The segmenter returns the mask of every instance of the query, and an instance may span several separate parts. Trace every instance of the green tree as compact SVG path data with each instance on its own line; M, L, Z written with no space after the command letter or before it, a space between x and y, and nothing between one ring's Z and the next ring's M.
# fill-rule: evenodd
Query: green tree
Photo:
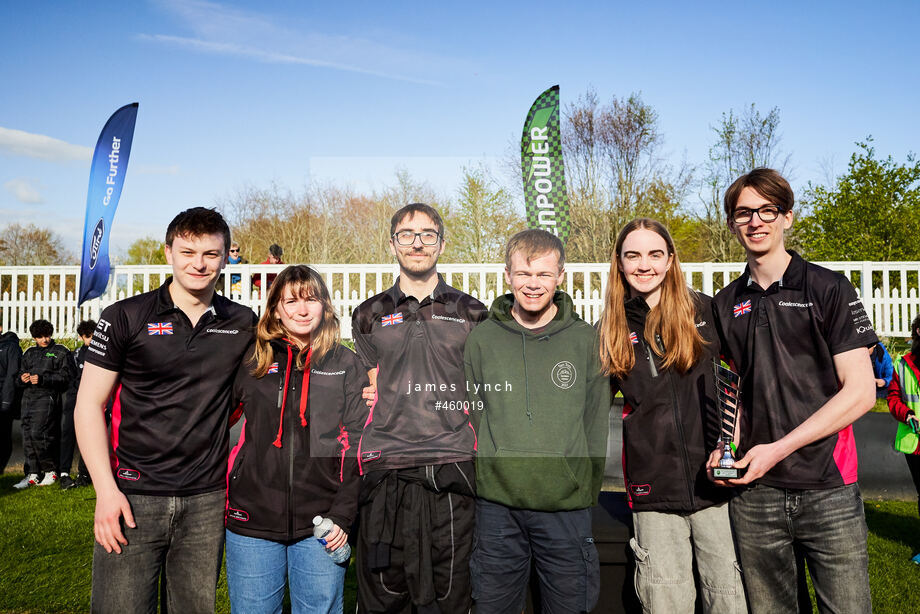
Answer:
M913 154L908 154L906 163L896 163L890 155L887 159L878 159L870 137L864 142L856 143L859 149L851 155L847 172L838 178L834 187L809 185L802 199L803 215L796 225L796 239L806 257L815 260L920 260L920 163Z
M498 185L483 168L465 168L458 197L449 219L445 221L447 228L448 249L445 253L445 261L480 263L502 262L504 258L503 247L508 238L516 232L525 228L525 220L514 210L509 193Z
M163 243L158 239L151 237L145 237L136 240L128 247L125 258L124 264L131 265L158 264L167 264L163 247Z

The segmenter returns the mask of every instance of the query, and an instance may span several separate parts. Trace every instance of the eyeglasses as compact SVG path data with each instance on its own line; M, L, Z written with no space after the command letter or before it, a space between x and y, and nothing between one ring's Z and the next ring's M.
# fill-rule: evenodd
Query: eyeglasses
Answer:
M420 238L422 245L430 246L437 245L440 239L440 233L431 231L415 232L406 230L395 233L393 237L398 245L405 246L410 246L414 244L416 237Z
M731 217L736 224L745 224L751 221L755 213L759 216L760 220L765 223L772 223L782 214L786 212L783 209L775 205L770 204L755 208L736 208Z
M240 250L238 249L230 249L229 252L232 253L239 253Z

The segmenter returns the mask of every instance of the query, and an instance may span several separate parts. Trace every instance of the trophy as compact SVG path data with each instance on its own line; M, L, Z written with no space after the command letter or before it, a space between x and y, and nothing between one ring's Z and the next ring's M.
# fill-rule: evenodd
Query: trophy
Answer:
M740 376L730 369L723 366L719 360L713 360L717 391L717 395L720 418L720 441L724 443L723 454L718 467L713 468L713 479L736 479L742 476L746 468L734 468L735 459L733 455L735 433L738 422L738 410L740 406L739 392Z

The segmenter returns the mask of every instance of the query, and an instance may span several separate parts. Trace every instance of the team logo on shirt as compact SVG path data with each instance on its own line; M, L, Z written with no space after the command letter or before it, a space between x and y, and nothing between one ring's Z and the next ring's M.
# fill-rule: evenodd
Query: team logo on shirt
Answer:
M394 313L383 317L382 316L381 323L382 326L389 326L401 323L403 322L403 313Z
M568 389L575 383L577 375L575 367L570 361L561 361L552 368L551 378L554 384L561 389Z
M160 322L158 323L147 323L147 329L148 335L173 335L173 323L169 322Z
M747 314L751 312L752 308L751 300L749 299L733 306L733 316L736 318L742 315Z
M638 344L639 340L636 332L630 332L629 338L631 343L634 344Z
M121 468L117 472L117 477L121 479L132 481L136 481L140 479L140 474L137 470Z
M249 519L249 514L245 511L233 508L228 508L227 515L228 518L242 522L247 522Z
M278 362L273 362L268 368L267 373L269 374L278 373L279 369L279 365Z
M645 496L651 494L651 488L650 484L629 484L629 490L633 496Z

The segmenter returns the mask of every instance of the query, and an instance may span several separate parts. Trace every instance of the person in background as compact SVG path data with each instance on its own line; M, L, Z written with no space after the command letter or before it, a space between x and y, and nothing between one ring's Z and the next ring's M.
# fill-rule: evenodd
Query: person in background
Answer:
M284 264L282 259L283 253L283 249L277 244L274 243L269 246L267 259L260 264ZM276 273L269 273L265 275L267 289L270 288L277 275ZM254 287L261 289L261 275L257 274L252 277L252 283Z
M626 224L617 238L608 280L605 308L599 324L601 362L605 373L612 376L614 388L623 392L623 462L627 495L636 535L629 541L636 560L635 585L645 612L692 612L697 598L696 571L703 612L725 614L746 612L745 596L729 518L730 491L712 484L707 475L707 457L718 437L720 417L713 366L720 356L719 338L711 318L711 298L687 287L671 235L659 221L641 217Z
M920 410L920 314L911 321L911 349L897 360L888 388L887 400L890 413L900 422L910 427L910 431L914 434L914 438L906 437L913 445L900 445L896 440L895 447L903 452L918 495L918 514L920 514L920 447L916 443L916 436L920 431L920 422L917 417ZM914 563L920 564L920 553L911 558ZM904 432L905 428L898 431Z
M19 489L29 486L47 486L55 483L58 477L57 473L58 455L60 442L61 396L73 377L72 359L69 350L52 339L54 328L49 321L40 319L33 322L29 329L36 345L27 349L22 358L17 385L23 389L22 404L22 422L24 455L29 471L23 481L14 486Z
M69 365L72 370L72 377L70 385L64 394L62 417L59 476L60 487L65 490L79 486L87 486L91 481L81 455L78 467L78 474L76 480L70 476L74 455L76 439L74 425L74 410L87 350L97 323L93 320L87 320L79 323L77 327L77 333L82 343L71 355L71 361Z
M287 582L293 612L342 612L346 561L338 565L328 554L345 545L356 514L360 485L355 450L368 411L361 394L368 381L366 371L355 353L339 343L339 323L328 291L319 273L304 265L285 267L268 293L267 302L256 330L255 343L237 372L231 407L246 417L242 434L229 459L226 523L227 580L233 612L280 612ZM313 535L315 515L331 519L334 525L324 547Z
M20 391L15 383L18 377L22 353L19 343L19 338L14 331L4 332L0 325L0 474L4 471L12 453L12 437L13 421L19 417L19 403Z
M888 389L893 375L894 369L892 359L884 344L880 342L872 349L870 356L875 377L876 391L876 398L887 398L888 394Z
M234 241L231 244L228 257L228 264L245 264L249 262L243 257L242 258L240 244ZM230 277L231 291L232 295L238 295L242 294L241 273L231 273Z

